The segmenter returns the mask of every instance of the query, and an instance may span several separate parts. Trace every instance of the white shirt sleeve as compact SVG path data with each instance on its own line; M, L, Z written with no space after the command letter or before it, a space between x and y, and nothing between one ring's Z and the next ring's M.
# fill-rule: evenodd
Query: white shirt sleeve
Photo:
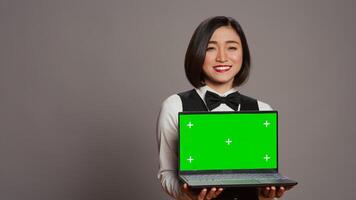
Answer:
M178 112L182 112L182 103L180 97L177 95L172 95L165 100L162 104L160 113L158 118L157 129L157 138L159 154L159 168L158 177L165 192L175 199L186 199L181 192L181 188L177 173L178 158Z
M271 106L266 103L262 102L263 101L258 101L259 112L260 111L268 111L273 110Z

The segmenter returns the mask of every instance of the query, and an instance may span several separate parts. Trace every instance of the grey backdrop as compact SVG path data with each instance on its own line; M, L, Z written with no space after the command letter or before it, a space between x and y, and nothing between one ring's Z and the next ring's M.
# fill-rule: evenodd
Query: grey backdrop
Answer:
M253 69L248 83L241 88L241 92L267 102L280 112L280 164L282 172L299 181L299 185L285 195L283 199L355 199L355 130L355 65L356 1L302 0L276 1L128 1L60 0L56 1L40 0L0 0L0 7L0 164L0 199L13 200L36 200L40 199L65 200L168 199L161 189L156 176L158 165L155 125L161 102L171 94L192 88L185 77L183 67L184 54L190 38L196 26L205 18L216 15L232 16L240 21L246 33L253 59Z

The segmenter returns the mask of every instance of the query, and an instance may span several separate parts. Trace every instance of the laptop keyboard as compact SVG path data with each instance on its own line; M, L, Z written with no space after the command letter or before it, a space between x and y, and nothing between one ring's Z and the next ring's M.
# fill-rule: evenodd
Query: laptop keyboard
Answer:
M269 174L260 173L256 173L250 174L252 173L248 173L244 174L215 174L195 175L186 175L187 180L192 181L209 181L207 182L215 181L234 180L240 181L247 180L274 180L287 179L287 177L285 177L279 174L275 174L267 173Z

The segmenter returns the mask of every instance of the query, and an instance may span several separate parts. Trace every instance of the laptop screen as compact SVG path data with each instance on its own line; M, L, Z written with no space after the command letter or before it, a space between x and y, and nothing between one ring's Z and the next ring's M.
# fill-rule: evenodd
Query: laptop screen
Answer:
M243 170L266 169L276 169L278 160L277 155L277 132L278 128L277 111L263 111L259 112L199 112L191 113L183 112L179 113L179 167L180 171L213 170Z

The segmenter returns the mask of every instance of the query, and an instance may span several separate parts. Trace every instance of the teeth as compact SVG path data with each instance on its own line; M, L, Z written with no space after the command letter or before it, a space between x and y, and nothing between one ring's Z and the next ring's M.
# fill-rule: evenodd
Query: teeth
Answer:
M219 67L214 67L215 69L220 70L226 70L230 69L230 66L217 66Z

